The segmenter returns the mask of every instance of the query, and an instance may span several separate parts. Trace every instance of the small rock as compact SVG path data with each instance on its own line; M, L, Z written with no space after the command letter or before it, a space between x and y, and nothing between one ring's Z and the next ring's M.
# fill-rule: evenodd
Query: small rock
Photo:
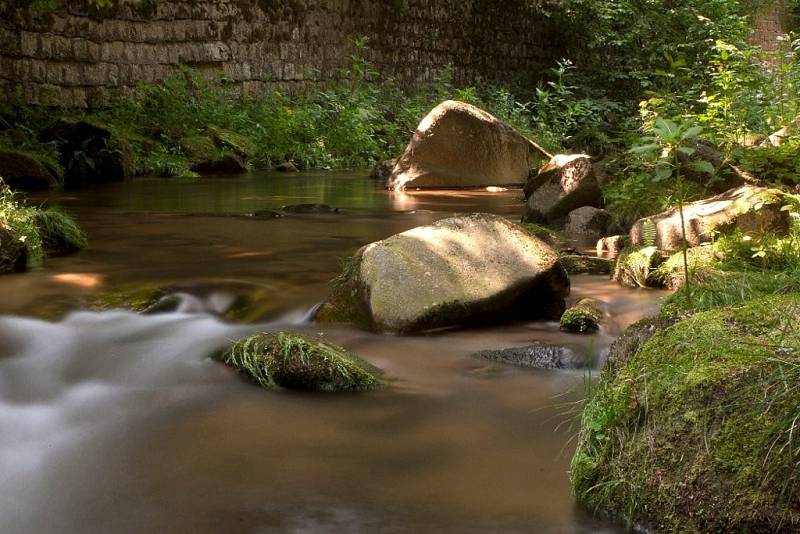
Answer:
M570 275L586 274L595 275L609 275L613 272L614 263L611 259L585 255L579 254L567 254L561 256L560 261Z
M570 212L567 217L567 224L565 229L565 233L582 243L594 243L605 234L612 220L611 214L605 210L589 206L585 206L577 209Z
M282 162L275 167L275 170L279 172L290 173L295 173L299 172L299 170L294 163L290 162Z
M200 174L211 175L215 174L220 175L239 174L246 173L248 169L246 163L242 161L239 157L231 153L221 155L218 159L204 161L193 165L190 169Z
M616 236L605 237L597 241L596 250L598 256L608 258L614 260L629 243L629 236L615 235Z
M593 333L599 330L599 324L604 316L599 302L593 299L585 298L579 301L565 312L561 318L560 323L561 330L573 333Z
M223 357L223 361L263 387L269 389L290 389L311 392L355 392L373 390L381 387L380 371L343 348L327 341L295 333L278 332L258 334L238 341Z
M312 214L335 213L339 213L339 208L334 207L324 204L297 204L295 205L289 205L281 207L279 211L289 214Z
M267 209L262 209L252 213L252 217L257 218L268 219L272 219L281 218L285 215L279 211Z
M583 367L584 362L580 361L570 349L563 347L538 342L532 345L524 347L481 351L475 355L493 361L516 366L545 369L571 369Z

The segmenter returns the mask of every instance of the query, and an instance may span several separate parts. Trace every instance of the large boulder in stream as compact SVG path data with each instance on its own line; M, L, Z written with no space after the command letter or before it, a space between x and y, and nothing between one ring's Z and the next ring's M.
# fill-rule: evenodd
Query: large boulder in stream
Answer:
M532 162L533 148L530 142L515 130L488 113L472 105L455 101L446 101L432 110L419 125L408 146L396 164L387 182L388 189L400 190L408 188L474 188L490 186L523 185L526 179Z
M366 246L357 252L338 280L332 293L318 311L317 320L321 322L351 322L376 331L410 333L445 327L506 320L543 318L558 319L565 308L564 298L570 293L569 279L554 250L534 235L498 216L483 214L447 218L429 226L419 227Z
M724 232L737 228L745 234L756 237L771 233L782 233L788 230L790 223L790 214L782 209L784 202L783 194L780 190L749 186L743 186L715 196L684 205L684 216L688 246L696 246L711 241L714 232ZM661 250L674 251L681 249L682 238L680 213L677 207L637 221L630 231L630 244L653 246Z
M572 211L586 206L598 208L602 206L602 193L590 157L583 154L561 154L555 156L535 174L529 177L524 188L527 205L525 220L529 222L552 222L562 220Z

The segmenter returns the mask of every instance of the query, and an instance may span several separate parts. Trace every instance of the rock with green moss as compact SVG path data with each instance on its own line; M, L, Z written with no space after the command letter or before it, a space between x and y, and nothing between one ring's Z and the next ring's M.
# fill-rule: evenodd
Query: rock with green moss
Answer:
M88 243L85 234L72 217L62 210L54 208L43 210L38 210L35 215L35 222L41 238L43 248L49 254L68 254L85 249Z
M618 257L612 275L612 279L624 286L631 287L658 287L659 283L654 277L655 270L664 261L664 257L656 247L651 246L649 247L644 247L625 249Z
M711 244L687 249L687 260L690 276L690 280L701 281L713 276L721 275L719 266L721 257ZM652 281L662 287L672 290L678 289L685 283L685 267L683 253L677 252L668 258L656 268L651 277Z
M739 306L702 312L672 325L649 325L654 331L637 342L614 345L602 377L584 409L577 451L572 463L571 476L576 496L591 509L651 531L668 532L795 532L800 530L800 441L797 431L800 395L800 293L752 301Z
M784 195L780 190L749 186L742 186L713 197L690 203L683 207L688 246L696 246L711 241L714 232L725 232L736 228L746 234L757 237L773 233L786 233L790 225L790 217L787 211L781 211L784 204ZM681 249L682 237L680 212L676 207L661 213L641 220L634 224L630 232L631 243L636 246L647 245L654 245L661 250L674 252ZM655 236L651 244L647 229L651 224L655 225Z
M27 266L27 248L18 235L11 229L6 226L0 220L0 273L16 272L20 272L25 270Z
M566 310L560 320L560 326L561 330L573 333L593 333L598 330L603 317L603 312L600 304L597 300L589 298L585 298L580 300L572 307Z
M338 280L331 294L321 307L316 317L319 322L349 322L377 331L408 333L469 324L541 318L558 319L565 308L564 299L569 293L569 279L555 252L541 240L501 217L484 213L445 219L432 225L419 227L366 246L358 251Z
M263 387L269 389L289 389L313 392L357 392L373 390L381 387L380 371L340 346L321 339L294 333L278 332L257 334L238 341L223 357L223 361Z

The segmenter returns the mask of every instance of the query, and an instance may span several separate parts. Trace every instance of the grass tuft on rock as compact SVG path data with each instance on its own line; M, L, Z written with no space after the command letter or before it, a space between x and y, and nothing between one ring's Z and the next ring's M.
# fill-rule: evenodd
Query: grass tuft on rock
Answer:
M656 268L660 265L663 260L662 254L653 246L634 248L623 250L618 257L612 274L612 278L619 283L625 286L632 287L648 287L658 285L654 277Z
M583 412L578 448L572 463L571 476L577 499L598 511L659 532L772 532L800 530L800 330L800 293L756 300L739 306L702 312L669 326L659 326L650 338L641 343L616 344L602 377Z
M289 389L313 392L362 392L380 388L382 383L379 377L380 371L343 348L327 341L295 333L279 332L257 334L237 341L230 350L223 355L223 361L266 389Z
M88 245L87 239L84 233L72 217L60 208L50 208L45 210L38 210L35 215L36 223L44 249L49 253L56 254L61 254L75 252L85 249Z

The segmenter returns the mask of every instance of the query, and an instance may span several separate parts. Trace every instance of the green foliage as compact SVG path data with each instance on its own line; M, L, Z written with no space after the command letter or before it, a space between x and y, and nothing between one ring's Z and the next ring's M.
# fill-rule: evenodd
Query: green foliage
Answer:
M50 253L64 253L73 252L85 249L88 245L87 238L82 230L71 216L60 208L38 209L35 214L35 220L44 250Z
M366 391L379 388L381 383L376 369L338 345L294 333L279 332L258 334L238 341L223 357L223 361L241 372L263 387L269 389L285 388L306 391L333 392L342 391Z
M44 250L36 220L37 210L23 205L16 194L0 179L0 221L20 242L24 243L27 253L27 267L32 268L40 267L44 258Z
M612 278L621 284L630 287L649 287L657 284L653 284L653 277L656 269L664 259L661 254L654 245L648 247L628 248L623 250L618 257L616 261Z
M572 463L572 479L577 497L589 506L653 530L669 532L750 532L795 531L800 524L800 512L797 508L800 484L800 441L796 435L800 407L800 339L800 298L797 293L751 302L739 307L703 312L660 331L643 344L621 343L613 349L609 365L583 411L578 449Z

